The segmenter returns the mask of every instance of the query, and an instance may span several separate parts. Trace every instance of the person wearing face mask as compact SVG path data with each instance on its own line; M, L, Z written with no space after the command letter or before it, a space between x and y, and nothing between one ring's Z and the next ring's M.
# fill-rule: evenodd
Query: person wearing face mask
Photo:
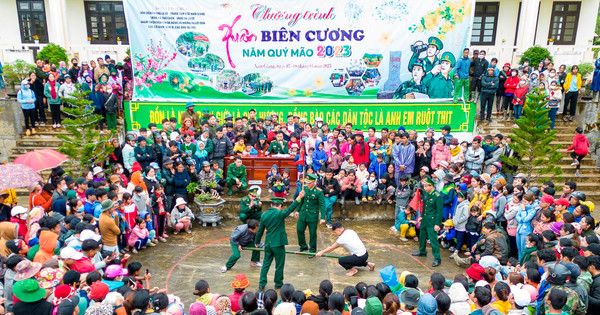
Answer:
M512 69L506 79L504 86L504 101L502 106L502 110L505 114L503 119L511 118L509 113L513 108L513 104L512 102L515 91L518 85L520 80L518 76L518 69Z
M482 122L484 119L485 114L485 119L489 122L491 122L491 115L494 101L494 97L499 85L499 78L494 75L495 69L490 66L487 70L487 75L483 76L481 80L481 98L480 117L479 122Z
M478 58L474 60L473 65L474 63L473 72L473 83L471 87L471 91L475 93L475 97L470 101L477 101L479 97L478 92L481 92L482 86L481 87L482 77L486 75L486 71L489 67L489 63L487 59L485 59L486 54L485 50L480 50L478 56Z
M72 63L72 67L69 69L68 74L71 78L77 78L79 73L80 69L77 58L72 58L71 63Z
M570 73L567 74L563 87L566 92L564 105L563 112L563 121L572 121L574 116L575 116L578 97L582 84L582 78L577 65L573 65L571 69ZM567 115L567 110L569 112Z
M452 79L449 75L450 72L455 63L455 58L453 54L449 52L443 52L441 59L441 64L434 67L431 72L427 73L424 78L423 82L427 88L427 91L430 98L452 98L452 94L454 89Z
M525 103L527 95L529 91L529 86L527 82L527 78L528 77L524 76L520 78L519 85L516 87L512 102L514 107L514 119L517 120L520 118L522 109Z
M26 79L21 82L21 90L17 94L17 100L21 105L24 117L25 123L26 134L28 137L31 133L36 134L35 127L35 111L36 96L33 90L30 89L30 81Z
M553 130L555 125L556 117L558 109L559 109L562 98L562 91L559 85L558 86L558 81L554 80L549 85L549 100L546 106L551 110L547 113L551 121L551 130Z
M104 95L104 99L105 119L109 130L116 131L117 123L118 98L117 94L113 93L113 90L111 86L106 86L106 92Z

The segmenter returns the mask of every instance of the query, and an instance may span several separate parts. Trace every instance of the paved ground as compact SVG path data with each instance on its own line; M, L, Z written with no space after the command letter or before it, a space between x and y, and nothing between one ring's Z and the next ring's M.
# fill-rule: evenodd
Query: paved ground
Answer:
M205 279L210 283L212 292L231 294L230 284L237 273L246 273L251 283L249 290L257 291L260 268L249 267L250 252L242 252L242 257L234 267L226 273L220 273L220 267L224 265L231 252L228 238L232 230L240 222L231 220L217 227L205 227L195 224L192 234L171 235L167 242L132 255L131 261L139 261L153 273L152 286L168 287L169 291L181 297L187 306L196 299L193 295L194 285L199 279ZM353 277L346 277L344 269L333 258L317 258L309 259L305 256L287 254L284 283L291 283L298 289L310 289L317 293L320 280L328 279L333 282L335 291L342 291L344 287L363 281L369 284L375 284L381 281L378 270L382 267L393 263L398 273L404 270L409 270L419 276L421 288L427 289L429 276L432 272L440 272L451 279L456 273L465 272L455 265L448 257L450 253L446 250L442 250L442 265L436 268L430 267L433 260L431 254L418 260L409 254L417 248L417 243L413 241L402 243L396 234L389 230L390 222L345 222L346 228L355 229L365 243L370 256L369 260L376 263L376 270L370 273L366 267ZM318 248L323 249L334 241L337 237L323 225L319 227ZM287 230L290 245L286 247L289 251L298 249L295 220L288 219ZM273 288L273 279L274 267L271 268L267 288ZM346 250L338 249L333 253L346 254Z

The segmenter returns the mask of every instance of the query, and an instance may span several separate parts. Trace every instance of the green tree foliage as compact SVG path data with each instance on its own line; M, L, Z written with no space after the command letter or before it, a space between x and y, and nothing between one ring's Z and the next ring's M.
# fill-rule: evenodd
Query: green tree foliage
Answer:
M538 63L541 61L545 60L546 57L550 58L551 62L553 59L549 51L545 48L537 46L533 46L526 50L520 60L520 64L524 64L523 63L527 58L528 60L529 58L531 67L537 67Z
M545 108L547 95L541 89L536 89L527 96L526 104L523 108L523 114L520 119L516 121L518 128L513 128L511 138L513 142L511 145L518 157L507 158L503 155L501 158L503 162L509 165L517 166L519 171L525 174L528 182L536 181L541 182L551 179L556 182L561 180L562 169L557 164L563 157L559 151L561 147L560 145L551 145L552 141L556 138L556 130L550 130L550 120L548 116L549 109Z
M591 74L592 74L595 68L594 64L589 62L585 62L587 63L582 63L578 65L579 69L578 73L579 72L583 78L591 79L592 78L587 76Z
M95 130L103 116L94 113L94 108L90 105L92 102L86 98L89 91L85 92L81 91L81 85L77 84L77 92L72 94L73 98L63 98L62 100L68 104L62 110L67 114L69 118L63 120L62 124L69 135L57 135L64 142L58 150L68 156L75 165L76 176L78 176L91 165L102 164L114 148L109 144L112 138L116 136L115 132L104 136Z
M9 84L20 84L21 81L29 77L29 73L35 70L35 65L31 64L19 59L14 62L3 65L3 75L7 80Z
M41 60L48 59L50 63L54 63L58 66L59 61L64 61L68 63L68 57L65 49L58 45L53 43L49 43L37 54L36 58Z

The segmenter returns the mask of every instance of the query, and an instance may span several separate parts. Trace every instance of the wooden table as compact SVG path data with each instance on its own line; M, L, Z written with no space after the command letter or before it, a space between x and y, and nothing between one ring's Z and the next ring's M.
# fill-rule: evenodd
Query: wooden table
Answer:
M260 155L256 156L248 156L242 157L242 163L246 166L247 174L248 186L254 185L258 185L265 188L267 185L266 175L274 164L279 168L279 173L282 174L285 168L288 168L290 172L290 185L295 187L297 176L297 167L294 163L294 158L290 157L276 157ZM235 161L226 157L225 160L225 165L224 174L227 175L228 166Z

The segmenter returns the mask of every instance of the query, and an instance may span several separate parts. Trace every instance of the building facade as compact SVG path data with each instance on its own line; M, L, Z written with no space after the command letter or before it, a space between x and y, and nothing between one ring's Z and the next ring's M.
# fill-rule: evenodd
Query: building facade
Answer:
M66 48L69 56L87 60L109 55L120 62L125 57L128 46L128 36L122 1L92 0L2 0L0 4L0 20L4 25L0 37L0 61L9 62L20 59L32 62L36 52L49 42L56 43ZM482 49L488 51L488 59L495 57L499 59L500 63L509 62L515 64L526 49L535 45L549 48L555 59L555 63L568 65L593 61L593 45L596 22L600 0L566 1L540 0L477 0L471 37L473 48Z

